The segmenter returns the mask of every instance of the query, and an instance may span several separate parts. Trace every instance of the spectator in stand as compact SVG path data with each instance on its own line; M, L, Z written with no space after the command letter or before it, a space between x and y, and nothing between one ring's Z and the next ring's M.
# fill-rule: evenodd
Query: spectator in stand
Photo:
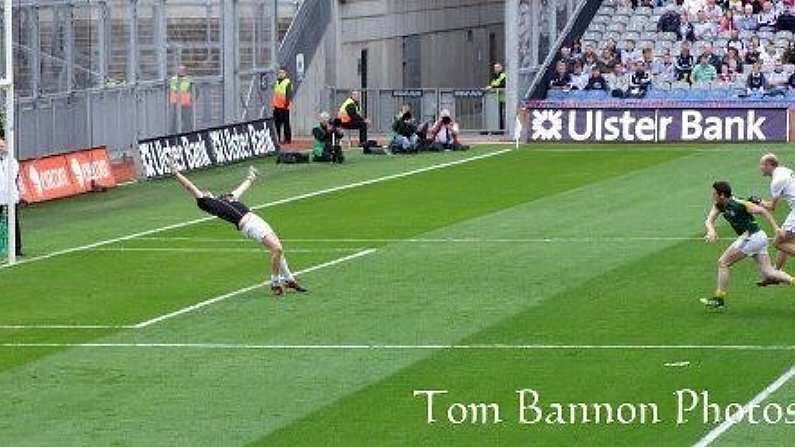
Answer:
M720 68L722 61L721 57L714 53L712 43L706 42L703 46L703 51L702 55L707 57L709 64L713 66L717 72Z
M788 44L787 49L783 52L782 57L782 62L785 64L795 64L795 40L790 40Z
M745 54L744 61L745 64L755 64L761 61L761 51L759 47L759 43L758 37L754 36L751 41L748 49Z
M645 47L642 52L642 57L641 61L643 62L645 69L651 73L653 68L655 59L654 58L653 48L649 47Z
M743 67L741 63L738 59L734 58L730 58L727 60L727 64L731 72L736 76L743 73Z
M602 56L599 61L600 69L603 73L609 73L614 70L615 66L620 65L620 61L615 53L609 48L604 48L602 52Z
M571 76L571 88L577 90L584 90L588 81L591 73L583 71L583 63L579 60L574 61L574 70Z
M700 62L693 68L692 75L692 82L695 84L711 84L717 77L717 72L714 66L709 63L709 58L705 55L700 56Z
M743 4L743 0L728 0L727 5L727 9L731 10L735 12L735 16L740 15L742 15L743 8L744 2Z
M767 79L770 89L783 93L786 89L788 84L789 78L788 74L784 70L783 64L780 62L775 62L773 70L767 75Z
M737 51L737 55L740 56L744 54L745 50L745 44L739 37L739 32L736 28L730 31L730 37L727 42L727 51L732 48L733 48Z
M677 80L682 81L691 82L690 78L694 64L694 58L690 53L690 46L688 42L683 42L680 53L676 60L675 69L676 67L676 76Z
M737 29L734 25L734 16L733 11L730 9L725 11L723 18L720 20L718 29L721 34L727 35L731 33Z
M584 57L583 69L588 72L594 67L601 69L601 68L597 54L592 52L593 53L586 54Z
M717 5L715 0L707 0L705 6L703 10L708 19L716 23L720 22L724 14L723 8Z
M743 9L743 15L738 18L735 25L737 29L741 30L750 31L755 31L759 28L759 24L757 18L754 14L754 7L750 4L746 4Z
M793 90L795 90L795 72L793 72L790 76L788 80L788 84L790 89Z
M764 67L773 67L782 60L781 53L776 46L775 42L771 40L772 41L768 41L767 46L762 47L761 57L761 61Z
M624 51L622 51L622 56L621 63L628 66L634 63L642 58L641 52L637 50L635 45L636 45L634 40L628 39L630 40L626 40L625 45Z
M571 84L571 76L568 70L565 62L559 61L556 65L556 69L555 73L552 78L549 85L551 89L562 90L569 91Z
M605 48L610 50L615 56L615 58L619 61L621 60L622 56L621 51L617 46L615 39L609 38L605 44Z
M744 0L746 5L749 4L752 6L752 13L756 16L762 12L763 10L763 0ZM757 19L758 21L758 16Z
M727 64L732 71L736 73L742 73L742 63L740 60L738 51L734 47L729 47L724 57L723 62Z
M571 49L569 46L563 45L560 50L559 61L565 63L569 72L573 71L574 67L574 63L576 59L571 55Z
M758 17L759 29L762 31L775 31L775 27L778 15L778 13L774 10L773 5L770 1L765 1L762 6L762 12L759 13Z
M666 50L662 58L654 63L652 71L653 76L660 81L671 82L676 81L676 74L675 65L670 50Z
M630 77L629 82L629 88L627 92L627 97L636 98L643 98L646 94L651 84L652 80L651 74L645 69L645 66L642 61L637 61L634 67L634 71Z
M698 11L698 20L694 27L694 35L696 40L707 40L716 37L718 29L717 24L709 18L704 10Z
M693 24L689 22L688 14L686 12L681 14L680 19L680 23L679 27L676 32L677 36L677 40L683 41L684 40L691 41L691 42L696 40L694 33L694 28Z
M580 39L576 39L572 44L571 48L571 52L572 56L578 59L582 60L583 54L581 41Z
M735 75L731 72L728 64L724 63L721 66L721 70L718 76L718 80L720 84L725 86L732 85L735 80Z
M705 0L683 0L682 5L685 14L695 17L698 12L704 9L706 5Z
M629 84L629 80L625 73L622 65L618 64L614 68L613 72L607 75L606 78L608 85L608 89L612 97L622 98L625 97Z
M747 94L764 94L768 88L767 80L765 76L761 71L761 67L759 63L757 63L752 66L752 71L748 76L746 82Z
M606 80L603 76L598 66L593 66L591 70L589 79L584 89L590 91L595 90L608 91L608 85Z

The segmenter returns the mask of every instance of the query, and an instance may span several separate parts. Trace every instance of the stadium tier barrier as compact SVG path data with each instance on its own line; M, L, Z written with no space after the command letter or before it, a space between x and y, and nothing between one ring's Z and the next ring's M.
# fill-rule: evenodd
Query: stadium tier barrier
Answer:
M28 203L33 203L73 196L96 190L111 188L117 185L106 148L99 147L31 160L21 162L19 184L21 197Z
M741 142L782 142L795 141L795 110L792 102L742 102L720 101L699 103L691 101L680 102L639 100L612 101L580 103L572 101L533 101L525 104L523 112L526 123L526 141L531 142L615 142L619 143L690 142L709 142L718 143Z
M171 173L168 162L169 157L173 158L180 168L188 171L233 163L257 157L264 157L279 150L272 119L268 118L211 128L139 141L138 147L141 169L141 176L148 179L161 177Z

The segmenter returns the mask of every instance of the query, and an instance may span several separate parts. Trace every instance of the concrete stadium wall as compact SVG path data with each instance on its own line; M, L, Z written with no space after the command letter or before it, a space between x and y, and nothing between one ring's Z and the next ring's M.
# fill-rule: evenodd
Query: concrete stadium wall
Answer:
M367 88L412 88L425 87L470 88L484 86L488 83L491 60L504 61L505 55L504 14L505 0L333 0L332 22L321 46L307 69L304 82L297 95L293 115L295 133L307 135L314 124L314 118L320 109L336 109L337 105L328 104L325 87L361 88L360 66L362 49L368 52Z

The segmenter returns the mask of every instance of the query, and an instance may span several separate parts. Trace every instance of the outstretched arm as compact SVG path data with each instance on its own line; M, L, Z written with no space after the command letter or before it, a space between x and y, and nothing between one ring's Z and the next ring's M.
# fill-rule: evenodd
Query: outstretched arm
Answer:
M239 200L240 198L253 184L255 182L258 175L258 171L254 167L250 167L248 175L246 179L231 193L235 200Z
M189 180L189 179L179 172L175 162L172 159L169 163L169 167L171 168L172 172L178 181L184 188L187 192L197 199L205 196L205 194Z

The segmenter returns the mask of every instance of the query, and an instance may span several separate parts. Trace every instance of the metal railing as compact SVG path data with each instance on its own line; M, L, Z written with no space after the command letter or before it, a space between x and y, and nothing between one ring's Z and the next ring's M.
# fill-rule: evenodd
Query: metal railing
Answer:
M404 104L410 106L414 117L419 122L436 120L442 110L448 110L458 123L462 131L495 133L504 131L504 107L500 108L500 98L505 96L503 90L432 88L420 89L361 89L363 115L371 120L370 129L377 133L389 133L396 116ZM332 115L336 115L341 105L351 94L351 89L342 89L329 87L325 107ZM500 116L503 112L502 121Z
M106 145L113 159L125 154L132 154L138 140L222 125L224 121L219 109L224 92L223 80L217 77L194 79L191 93L192 105L186 108L169 102L169 84L161 82L90 89L76 94L55 94L37 99L23 98L17 100L17 137L20 159L27 159L99 145Z

